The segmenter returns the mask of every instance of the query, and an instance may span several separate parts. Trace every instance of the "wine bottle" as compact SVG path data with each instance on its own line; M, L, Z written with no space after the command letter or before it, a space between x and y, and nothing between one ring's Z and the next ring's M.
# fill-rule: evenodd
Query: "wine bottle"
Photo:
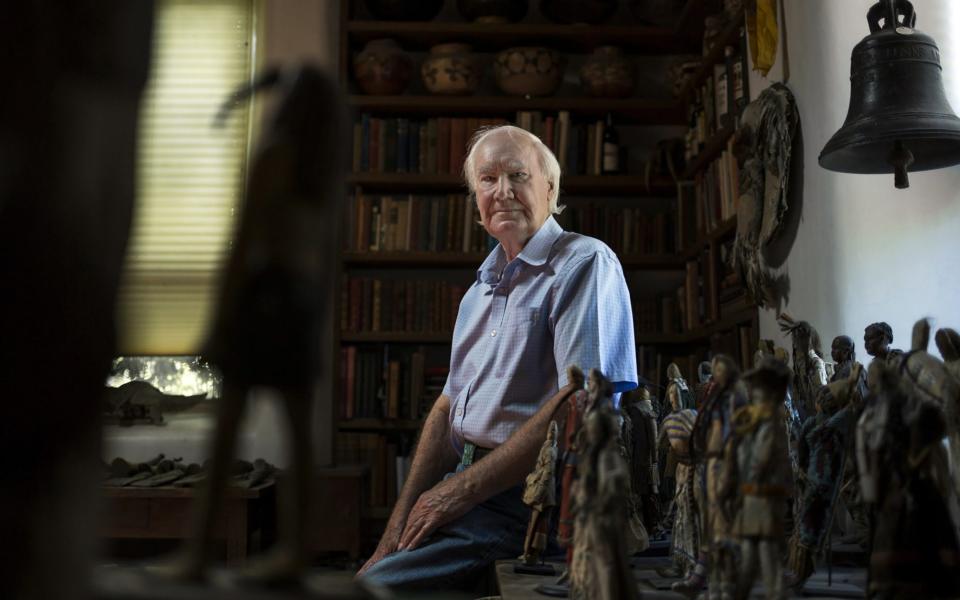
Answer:
M613 125L613 120L612 113L607 112L603 133L603 141L602 174L616 174L620 172L619 141L618 135Z

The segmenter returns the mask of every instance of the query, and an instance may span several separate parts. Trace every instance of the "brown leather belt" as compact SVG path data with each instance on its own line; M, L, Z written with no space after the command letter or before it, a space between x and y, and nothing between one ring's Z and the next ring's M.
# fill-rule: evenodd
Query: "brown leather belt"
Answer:
M461 465L467 467L481 459L494 450L490 449L484 448L478 446L471 442L465 442L464 449L461 459Z

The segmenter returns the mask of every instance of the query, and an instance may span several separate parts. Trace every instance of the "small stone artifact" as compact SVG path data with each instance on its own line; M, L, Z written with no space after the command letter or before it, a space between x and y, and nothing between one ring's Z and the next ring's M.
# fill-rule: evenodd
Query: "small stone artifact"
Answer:
M783 405L791 375L790 369L782 362L772 357L763 359L755 369L744 374L743 378L750 387L751 404L738 410L733 418L735 453L737 464L735 485L730 485L730 491L740 502L734 525L734 533L740 541L741 561L739 568L738 597L748 597L758 571L761 571L767 599L778 600L785 597L784 592L780 547L784 533L784 522L792 485L792 479L783 414Z
M289 506L282 507L277 546L270 558L249 568L247 577L264 582L297 581L306 562L307 509L311 506L309 490L313 479L311 431L314 401L312 393L323 361L324 313L331 279L338 199L341 194L341 152L346 111L338 87L329 76L311 66L288 70L270 69L249 89L241 90L227 106L265 86L279 86L284 93L252 159L245 203L224 277L213 324L202 354L222 372L223 380L206 491L197 511L196 537L190 542L182 562L172 567L175 575L196 579L202 578L210 556L217 511L222 497L248 393L256 385L277 389L290 425L291 456Z
M612 404L612 385L595 369L591 369L588 386L592 404L583 421L581 459L578 465L578 477L574 485L574 510L576 523L573 542L574 548L570 574L570 598L574 600L632 600L639 597L636 581L631 570L625 532L628 505L626 491L629 485L629 468L620 453L618 416Z
M546 548L549 526L553 509L556 505L556 468L558 448L558 423L552 420L549 425L546 438L540 450L535 468L527 477L522 501L532 509L527 532L524 542L524 551L520 559L522 563L515 566L515 572L545 575L551 575L555 573L553 566L542 564L541 555Z

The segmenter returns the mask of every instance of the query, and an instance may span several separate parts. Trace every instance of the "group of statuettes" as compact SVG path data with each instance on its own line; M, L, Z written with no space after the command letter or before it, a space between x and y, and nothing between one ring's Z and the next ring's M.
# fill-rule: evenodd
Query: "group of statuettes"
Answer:
M792 342L792 353L762 339L751 369L743 373L733 359L722 354L700 365L697 385L692 390L674 363L668 367L664 409L659 411L645 388L624 396L617 410L611 386L597 370L591 371L584 390L582 372L571 366L569 380L581 383L552 421L535 468L526 481L524 500L532 512L520 568L537 566L546 547L552 510L559 505L558 541L566 550L566 567L557 584L539 586L543 594L595 600L638 598L629 556L648 547L651 536L670 530L674 575L682 576L672 590L708 600L748 598L759 574L767 598L785 598L791 589L800 589L819 563L825 563L835 534L868 553L868 598L960 598L960 334L952 329L938 329L935 341L943 360L927 352L931 330L927 319L915 323L910 351L892 349L892 328L884 322L870 324L864 331L864 347L873 360L866 370L856 359L854 340L842 335L832 341L830 362L825 361L818 334L812 325L783 314L777 320Z

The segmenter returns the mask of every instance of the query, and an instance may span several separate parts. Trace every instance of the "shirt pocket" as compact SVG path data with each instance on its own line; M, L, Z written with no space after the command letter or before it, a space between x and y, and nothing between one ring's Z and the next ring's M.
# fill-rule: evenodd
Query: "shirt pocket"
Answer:
M520 306L508 311L497 334L498 340L495 373L498 378L507 378L522 375L537 377L538 372L527 372L531 369L539 370L546 354L552 354L552 345L546 345L544 337L546 321L540 306Z

